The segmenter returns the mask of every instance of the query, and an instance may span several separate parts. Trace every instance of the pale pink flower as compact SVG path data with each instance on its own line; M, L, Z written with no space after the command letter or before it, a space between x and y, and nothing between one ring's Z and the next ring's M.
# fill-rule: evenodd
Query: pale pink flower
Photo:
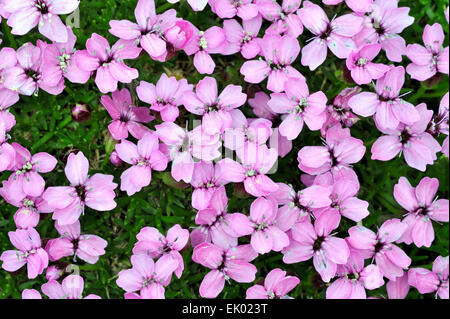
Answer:
M240 283L249 283L254 281L257 268L253 265L249 263L257 257L257 253L252 249L251 245L242 245L225 249L210 243L202 243L194 248L192 260L212 270L204 277L200 286L200 295L204 298L216 298L224 288L226 280L232 279Z
M22 292L22 299L42 299L42 297L40 293L37 290L33 289L24 289Z
M77 154L71 153L68 158L64 172L71 185L65 186L50 187L43 193L43 198L54 211L52 218L57 221L60 226L70 225L76 222L84 212L86 206L97 211L108 211L114 209L117 205L114 200L115 196L114 189L118 186L113 181L113 176L98 173L91 176L88 175L89 167L89 162L82 152L78 152Z
M295 38L299 37L303 32L303 25L298 13L298 10L301 4L301 0L283 0L281 5L275 1L267 0L255 0L255 3L258 7L259 11L264 18L272 23L272 25L266 29L266 34L286 34Z
M125 162L133 166L123 172L121 176L121 184L120 189L127 192L127 195L130 196L134 194L150 184L152 177L152 170L163 171L167 168L168 161L167 157L159 150L159 140L157 135L152 132L148 132L138 141L137 145L129 141L124 140L119 144L116 145L116 150L120 158Z
M182 104L183 95L188 92L192 92L193 88L193 85L188 83L186 79L177 80L174 76L168 77L164 72L158 81L156 85L143 81L141 81L139 86L136 89L139 99L144 102L150 104L150 109L155 111L160 112L161 118L164 122L173 122L179 117L179 111L178 107Z
M236 16L236 15L243 20L248 20L254 18L259 15L259 11L257 5L253 3L253 0L209 0L209 3L213 12L215 13L222 19L232 18Z
M108 244L107 241L96 235L86 234L81 235L81 229L80 222L76 221L74 224L70 225L61 226L55 223L55 228L61 236L60 238L52 239L47 242L45 249L49 256L50 261L55 261L68 256L73 256L73 259L79 258L90 264L94 264L98 261L99 257L105 254L105 248Z
M258 284L251 287L247 289L246 294L246 299L289 299L290 297L286 295L300 283L300 279L294 276L286 276L286 272L278 268L276 268L269 272L266 277L264 281L264 286Z
M28 229L19 229L13 232L12 231L8 232L9 239L13 245L18 250L9 250L5 251L1 254L0 259L3 263L2 268L8 272L12 272L16 271L27 264L27 275L29 279L33 279L40 275L48 265L48 256L45 250L41 246L41 240L38 232L33 227Z
M102 299L98 295L90 294L83 298L82 296L84 288L84 281L82 277L78 275L70 275L63 279L61 284L55 280L51 280L41 286L42 292L50 299Z
M114 91L112 94L112 98L108 95L102 96L101 103L106 109L113 120L108 126L108 129L114 139L121 140L128 138L129 133L137 139L141 139L150 129L143 124L148 123L154 119L149 113L148 107L138 107L133 104L129 90L124 88L125 89Z
M449 222L449 199L439 199L435 198L439 185L438 179L434 178L424 177L414 189L411 185L406 177L400 177L399 181L394 187L394 198L407 212L406 217L402 220L408 227L400 239L396 242L410 244L413 242L418 247L430 247L434 239L434 233L432 221L439 222Z
M6 126L4 122L0 120L0 172L2 172L6 170L11 170L13 167L15 163L15 157L16 153L14 147L8 143L7 144L8 139L8 135L6 133Z
M435 293L436 298L438 296L442 299L449 299L449 258L447 255L446 257L438 256L433 263L432 271L424 268L411 268L408 272L408 284L416 288L422 294Z
M394 279L396 280L389 280L387 284L386 283L386 288L387 294L389 299L405 299L409 291L410 287L409 283L408 282L408 272L403 272L405 273L401 276Z
M373 63L372 60L377 56L381 49L381 45L376 43L374 44L369 44L362 47L358 50L353 51L347 58L346 63L347 68L351 71L351 76L354 81L359 85L366 84L370 83L372 80L381 78L386 72L390 70L390 67L387 65L379 63Z
M10 112L9 107L15 104L19 101L19 95L15 92L11 90L5 88L1 88L1 69L0 71L0 125L3 125L3 129L0 129L0 131L3 130L6 132L8 132L15 126L16 122L14 115ZM1 53L0 51L0 61L1 59Z
M283 262L290 264L301 262L313 258L314 267L319 273L324 282L329 282L336 274L338 264L346 264L350 255L350 251L345 240L340 238L335 237L331 232L339 226L340 220L340 214L335 211L327 211L320 215L315 221L314 225L308 220L295 224L291 230L291 240L290 245L283 250Z
M449 74L449 47L443 47L443 43L445 38L445 35L441 25L436 23L431 26L426 24L423 35L423 40L425 47L418 44L411 44L407 46L406 55L413 63L409 64L406 69L407 73L411 75L412 78L420 81L424 81L432 77L438 73Z
M355 12L359 13L363 13L371 11L373 3L374 0L345 0L345 2L348 7ZM322 0L323 3L327 5L336 5L344 1L344 0Z
M227 42L227 46L223 53L227 55L237 53L235 52L240 52L245 59L254 59L261 51L257 38L259 32L262 24L262 17L259 15L251 19L242 21L242 26L234 19L223 21L223 29L225 33ZM225 2L229 0L221 0Z

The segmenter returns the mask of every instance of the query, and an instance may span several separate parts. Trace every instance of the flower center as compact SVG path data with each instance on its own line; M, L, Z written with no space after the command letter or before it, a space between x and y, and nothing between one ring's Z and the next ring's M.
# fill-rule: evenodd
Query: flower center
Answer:
M319 236L315 241L313 246L313 250L316 251L320 250L325 239L325 237L321 236Z
M361 66L361 67L366 65L368 61L366 58L359 58L356 63L357 66Z

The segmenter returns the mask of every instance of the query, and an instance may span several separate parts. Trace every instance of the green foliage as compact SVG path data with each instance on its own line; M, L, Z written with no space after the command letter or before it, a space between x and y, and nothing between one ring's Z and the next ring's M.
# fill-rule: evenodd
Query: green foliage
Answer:
M45 175L47 186L68 185L63 171L68 154L74 150L82 150L90 162L90 175L99 172L114 175L115 183L120 183L120 175L124 168L116 168L109 163L109 155L115 147L107 129L110 118L100 103L101 94L92 79L85 85L72 84L66 81L67 88L60 96L53 96L41 91L38 97L21 97L20 102L11 108L18 122L11 132L13 140L35 152L47 152L59 159L55 172ZM154 226L164 233L176 223L187 229L194 226L195 210L190 206L191 189L176 189L166 173L154 173L151 185L131 197L117 190L117 208L109 212L99 212L88 209L81 218L82 233L99 235L108 241L106 252L94 266L77 261L85 281L85 291L107 298L122 298L124 292L115 283L119 271L130 267L130 258L136 235L143 226ZM369 201L371 215L362 222L364 226L374 229L387 219L400 218L405 213L393 198L393 187L401 176L406 176L414 186L425 176L436 177L440 180L439 197L449 198L448 158L440 154L437 162L423 173L411 168L400 158L387 162L370 160L370 147L379 135L371 119L363 119L352 127L352 135L363 140L367 149L364 159L354 167L361 181L360 198ZM84 49L85 42L94 32L106 37L111 44L117 40L108 32L110 19L126 19L134 21L134 9L138 0L92 0L80 2L80 28L75 29L78 49ZM265 277L271 269L281 268L300 277L301 283L290 295L297 298L324 298L326 285L321 281L310 261L292 265L284 265L281 253L271 253L257 257L254 263L258 270L256 282ZM137 68L140 74L139 80L127 85L138 105L146 105L137 100L135 88L141 80L156 83L162 73L184 77L192 84L203 78L193 67L192 58L180 53L166 63L155 62L144 52L139 59L126 62L129 66ZM426 24L442 23L447 36L445 45L448 45L448 26L443 11L449 0L427 0L411 1L401 0L399 6L409 6L416 22L402 33L407 43L422 43L422 32ZM331 57L313 73L301 65L298 58L294 66L305 75L311 92L323 90L331 101L344 87L355 85L345 82L342 71L345 61ZM192 247L183 252L185 270L181 279L174 278L166 290L166 298L199 298L199 284L208 270L192 261ZM303 130L289 156L279 162L278 172L271 176L275 181L289 183L299 190L301 186L296 154L302 146L321 144L320 133ZM449 230L448 224L434 224L436 239L430 249L401 245L413 260L412 266L430 267L437 255L448 256ZM405 98L416 105L424 101L430 109L437 111L441 97L449 90L448 75L431 88L412 79L408 75L403 91L412 93ZM28 288L40 289L45 280L44 275L29 281L24 268L15 274L0 270L0 298L20 298L22 290ZM244 91L250 88L238 71L244 60L239 55L227 56L214 55L217 66L214 75L222 87L231 83L244 86ZM202 12L194 13L185 1L172 5L163 0L156 0L158 13L174 7L180 16L204 30L213 25L221 26L221 22L208 7ZM15 208L0 199L0 252L12 248L7 233L15 229L13 218ZM11 35L10 28L2 21L3 46L18 47L28 41L35 43L38 38L45 39L35 30L22 37ZM230 197L229 211L248 213L252 199L234 196L233 184L227 190ZM92 111L91 119L82 124L72 121L70 107L78 103L88 104ZM219 295L223 298L241 298L252 284L230 283ZM50 216L42 215L42 219L37 229L44 240L58 236ZM329 17L349 11L344 4L326 8ZM346 230L355 224L348 220L343 220L339 229L339 236L347 236ZM386 296L385 287L368 294L377 297ZM193 117L180 109L180 124ZM310 35L306 29L299 39L302 47ZM412 288L408 298L430 298L419 294ZM248 116L253 115L247 105L243 110ZM9 173L2 173L0 180L5 180ZM409 61L405 56L402 63L405 67ZM387 62L383 51L381 61ZM70 258L66 258L67 263L75 263Z

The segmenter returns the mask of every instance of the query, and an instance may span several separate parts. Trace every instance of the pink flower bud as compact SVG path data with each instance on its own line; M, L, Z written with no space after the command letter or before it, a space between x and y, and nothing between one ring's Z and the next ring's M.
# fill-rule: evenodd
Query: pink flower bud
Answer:
M122 165L123 163L123 162L118 155L119 154L115 151L113 151L110 156L110 161L114 166L118 167Z
M72 118L73 120L80 123L85 122L90 119L91 113L90 108L85 104L76 104L71 108L71 112Z
M193 30L192 26L188 21L180 20L175 23L172 27L166 30L165 35L166 40L171 44L172 44L175 50L179 50L183 49L193 36Z

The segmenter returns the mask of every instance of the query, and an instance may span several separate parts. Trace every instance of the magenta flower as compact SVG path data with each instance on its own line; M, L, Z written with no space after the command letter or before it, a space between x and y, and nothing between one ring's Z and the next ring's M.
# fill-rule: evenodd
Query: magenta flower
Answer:
M185 92L182 101L187 110L193 114L202 115L202 130L209 135L214 135L218 133L223 133L226 129L231 127L232 119L230 111L243 105L246 101L247 95L242 92L242 87L235 85L229 85L218 95L217 83L215 79L211 77L206 77L199 81L196 87L196 93L190 92Z
M40 275L48 265L48 256L45 250L41 246L41 240L38 232L33 227L28 229L19 229L13 232L8 232L9 239L13 245L18 250L9 250L5 251L1 254L0 259L3 263L2 268L8 272L12 272L16 271L27 264L27 275L29 279L33 279Z
M36 197L31 196L27 196L21 200L17 200L8 196L11 192L11 188L14 185L3 181L3 186L0 190L0 195L10 204L19 208L14 215L14 220L17 228L22 229L33 228L37 226L39 222L40 218L40 213L48 213L52 212L52 209L45 200L42 199L42 194Z
M205 31L200 31L193 25L193 35L190 41L185 45L184 50L187 55L194 55L193 63L195 67L200 74L212 74L215 68L215 64L210 54L223 54L224 50L226 50L227 44L226 36L224 30L216 26L211 27Z
M348 102L349 105L356 114L366 117L374 115L374 119L381 128L394 129L401 123L411 125L420 120L420 115L413 105L401 99L400 92L405 80L405 69L401 67L392 67L384 76L377 80L376 85L376 93L368 92L362 92L352 97Z
M398 8L398 2L393 2L388 5L387 6L384 0L375 0L369 15L365 16L362 30L354 37L357 47L360 47L369 43L379 43L386 52L387 57L390 61L397 62L401 62L402 56L406 54L406 42L399 34L407 27L413 24L415 19L408 15L411 8L405 7Z
M308 66L312 72L325 61L327 54L329 48L334 55L341 59L346 59L356 47L352 37L356 35L362 28L363 18L355 14L347 14L334 19L330 22L326 14L321 7L308 1L305 1L302 8L298 10L301 21L306 28L315 35L311 42L305 46L302 51L302 57L301 62L303 66Z
M138 77L138 70L128 67L123 60L128 59L134 59L138 57L141 51L137 46L135 41L131 40L120 40L116 42L112 48L106 39L95 33L86 42L87 50L77 51L74 56L75 62L80 70L88 72L96 72L95 82L100 91L105 94L116 91L118 82L125 83L129 83Z
M267 199L260 197L255 200L251 205L249 218L243 218L237 223L232 223L232 228L240 231L244 235L251 235L251 245L256 252L260 254L264 254L272 251L280 251L289 245L289 239L285 232L277 226L278 223L277 218L278 206L276 201Z
M424 81L432 77L438 73L449 74L449 47L442 48L445 37L441 24L436 23L431 26L426 24L423 35L423 40L425 47L418 44L411 44L407 46L406 55L413 63L409 64L406 69L407 73L411 75L412 78L420 81Z
M152 59L163 62L165 61L168 53L166 40L164 37L166 30L173 26L177 19L175 10L171 9L161 14L157 15L155 9L155 5L154 0L139 0L135 10L135 15L137 23L133 23L127 20L111 20L109 23L111 27L109 31L110 33L123 40L129 40L140 45L150 56Z
M336 274L338 264L346 264L350 255L350 251L345 240L334 236L331 232L338 227L341 219L339 213L335 211L328 211L321 214L315 221L314 225L308 220L295 224L291 230L291 241L288 247L283 250L283 262L290 264L308 260L313 257L314 267L319 273L324 282L329 282Z
M50 261L55 261L68 256L74 256L75 261L77 257L90 264L94 264L98 261L99 257L105 254L105 248L108 244L107 241L95 235L86 234L81 236L81 229L80 222L76 221L74 224L70 225L61 226L55 223L55 228L61 236L60 238L52 239L47 242L45 249L49 256Z
M286 272L278 268L276 268L269 272L264 281L264 286L258 284L251 287L247 289L246 294L246 299L289 299L290 297L286 295L300 283L300 279L294 276L286 276Z
M411 186L407 178L401 176L399 181L394 187L394 198L407 212L406 216L402 221L408 226L401 238L396 242L401 243L403 242L409 245L413 242L418 247L430 247L434 239L434 233L432 221L439 222L449 222L449 199L440 199L434 198L439 186L439 181L435 178L424 177L415 188Z
M193 171L194 173L194 158L206 161L211 161L220 156L219 149L221 146L220 134L210 135L204 132L200 126L189 132L184 130L173 122L166 122L155 126L157 135L169 149L170 157L172 161L171 173L173 178L177 181L182 180L187 183L191 182Z
M374 258L377 265L385 277L392 280L403 275L403 269L407 269L411 263L411 260L404 251L394 244L403 234L409 226L398 219L391 219L383 223L376 233L365 227L361 226L353 226L348 231L350 236L347 238L347 242L354 248L364 254L364 258Z
M165 290L164 287L168 285L170 282L172 274L178 267L178 261L169 254L163 256L155 263L152 258L144 254L140 254L131 256L132 269L121 270L118 275L119 277L116 281L117 285L128 293L133 292L139 292L141 299L164 299Z
M240 70L241 74L245 77L245 81L251 83L260 83L268 76L267 89L274 92L283 92L285 83L290 78L297 78L305 80L304 76L294 68L291 65L296 59L301 50L297 39L289 36L269 35L265 35L262 39L258 39L260 48L263 57L258 60L246 61L242 66Z
M116 150L120 158L125 162L133 166L123 172L121 176L121 185L120 189L127 192L127 195L130 196L134 194L150 184L152 177L152 170L163 171L166 169L168 162L167 158L159 149L158 137L150 131L144 135L138 142L137 145L124 139L120 144L116 144Z
M384 285L383 275L382 274L377 266L373 264L364 267L364 258L355 251L353 250L350 255L348 261L345 265L338 265L337 273L340 278L331 283L331 284L326 291L326 299L366 299L366 289L371 290L376 289Z
M30 96L34 94L37 95L40 88L41 89L53 95L59 95L64 89L64 80L54 84L51 79L44 76L43 71L44 66L43 61L43 55L48 44L47 44L39 40L38 41L36 46L29 42L21 46L17 51L17 64L6 69L3 73L4 80L3 82L3 86L20 94Z
M423 103L415 107L420 116L420 120L411 126L407 126L404 124L399 124L397 128L393 130L389 129L384 130L379 128L383 133L388 134L378 138L372 146L371 150L372 154L371 159L376 160L387 161L392 159L398 154L403 152L406 163L410 166L421 171L426 171L426 165L432 165L437 158L436 153L441 150L441 146L429 133L425 132L427 126L433 114L431 110L426 110L426 105Z
M102 298L94 294L90 294L83 298L82 296L84 288L84 281L82 277L78 275L70 275L62 280L62 285L55 280L51 280L46 283L42 285L41 289L44 294L51 299L100 299Z
M43 193L43 198L54 211L52 218L58 222L59 226L64 226L74 224L84 212L85 206L98 211L108 211L114 209L117 205L114 200L115 196L114 189L118 186L113 181L113 176L97 173L90 177L88 176L89 162L81 151L76 154L72 153L69 155L65 169L65 174L71 185L67 186L50 187Z
M266 34L286 34L295 38L299 37L299 35L303 33L303 25L298 13L298 10L301 4L301 0L283 0L281 5L275 1L267 0L255 0L255 3L258 7L259 11L264 18L272 23L272 25L266 29Z
M256 197L267 196L279 189L277 183L275 183L266 175L277 161L278 155L277 150L268 148L264 145L257 146L253 144L247 144L247 147L237 150L237 155L241 161L242 164L228 158L223 159L216 164L225 174L221 176L228 182L238 183L243 182L246 192Z
M164 72L161 76L156 85L143 81L141 81L139 86L136 89L138 96L140 100L150 104L150 109L155 111L160 112L161 117L164 122L173 122L179 117L179 111L178 107L182 104L183 95L188 92L192 92L193 88L193 85L189 84L186 79L182 79L179 81L174 77L168 77Z
M66 77L71 83L86 83L90 77L91 72L82 70L76 64L73 57L76 50L74 47L77 39L72 30L71 27L67 27L68 37L67 41L62 43L55 43L47 45L43 53L42 60L43 67L42 68L42 76L50 86L54 86L61 85L61 81L63 84Z
M254 59L260 52L260 47L257 38L262 23L262 19L259 15L254 18L242 21L242 26L234 19L223 21L223 29L225 33L227 42L227 47L222 54L233 54L239 51L245 59Z
M360 119L350 111L351 110L348 104L348 100L353 96L357 94L361 91L361 87L355 87L353 88L347 88L341 91L334 99L332 104L327 106L326 113L327 117L326 121L321 129L322 136L326 137L326 133L328 129L336 125L339 125L343 127L350 127Z
M257 4L253 4L253 0L211 0L209 1L212 11L215 13L222 19L232 18L236 16L240 17L242 20L249 20L258 16L259 12Z
M302 130L305 122L310 130L319 130L323 125L326 120L326 116L325 112L327 100L325 94L321 91L310 94L305 80L293 78L286 82L284 86L285 93L271 93L271 99L268 103L269 107L275 112L281 114L288 114L284 119L279 128L280 134L289 140L293 140L297 138Z
M113 120L109 125L108 129L114 139L121 140L128 138L128 132L137 139L141 139L146 133L151 131L143 123L148 123L154 119L149 113L148 107L138 107L133 105L132 99L129 90L124 88L125 89L114 91L112 94L112 98L107 95L102 96L101 101L102 104L106 109Z
M178 266L174 271L175 275L180 278L184 269L184 263L180 252L186 245L189 239L189 231L185 229L182 229L180 225L175 225L169 229L166 236L162 235L155 227L146 227L142 228L137 236L138 242L133 246L133 255L145 254L154 259L158 259L167 254L169 254L178 262Z
M319 175L327 172L331 170L334 178L342 171L350 171L350 174L355 175L355 179L357 180L356 174L349 169L350 165L359 162L365 154L366 148L361 140L351 137L349 128L344 129L338 125L329 128L326 134L326 144L323 146L304 146L298 153L299 168L303 171L311 175Z
M377 56L381 49L381 45L374 43L376 44L371 44L361 47L359 50L351 52L346 61L346 66L351 72L351 76L356 83L360 85L370 83L374 79L378 79L382 77L386 72L390 70L390 67L387 65L379 63L373 63L372 60Z
M359 13L363 13L368 12L371 10L373 3L374 0L345 0L346 5L352 10L355 12ZM344 0L322 0L323 3L327 5L336 5L344 1Z
M67 41L68 37L67 29L58 15L66 15L76 10L79 6L80 0L23 0L19 2L15 0L3 0L3 10L9 14L8 20L8 24L12 29L11 33L17 35L26 35L30 30L39 25L39 32L52 41L63 43Z
M42 152L31 156L31 153L24 147L16 143L11 144L16 153L15 158L15 162L11 170L14 172L9 177L6 185L4 185L8 193L8 197L13 201L22 201L26 196L36 197L40 196L44 190L45 186L45 181L40 175L40 173L50 173L55 167L58 161L54 157L47 153Z
M212 270L204 277L200 286L200 295L204 298L214 298L218 296L223 289L226 280L232 279L240 283L249 283L254 281L257 270L250 262L257 257L257 253L255 253L250 245L242 245L225 249L210 243L202 243L194 248L192 259L193 261L206 267Z
M447 255L446 257L438 256L433 263L432 271L424 268L411 268L408 272L408 284L416 288L421 294L434 293L442 299L449 299L449 258Z

